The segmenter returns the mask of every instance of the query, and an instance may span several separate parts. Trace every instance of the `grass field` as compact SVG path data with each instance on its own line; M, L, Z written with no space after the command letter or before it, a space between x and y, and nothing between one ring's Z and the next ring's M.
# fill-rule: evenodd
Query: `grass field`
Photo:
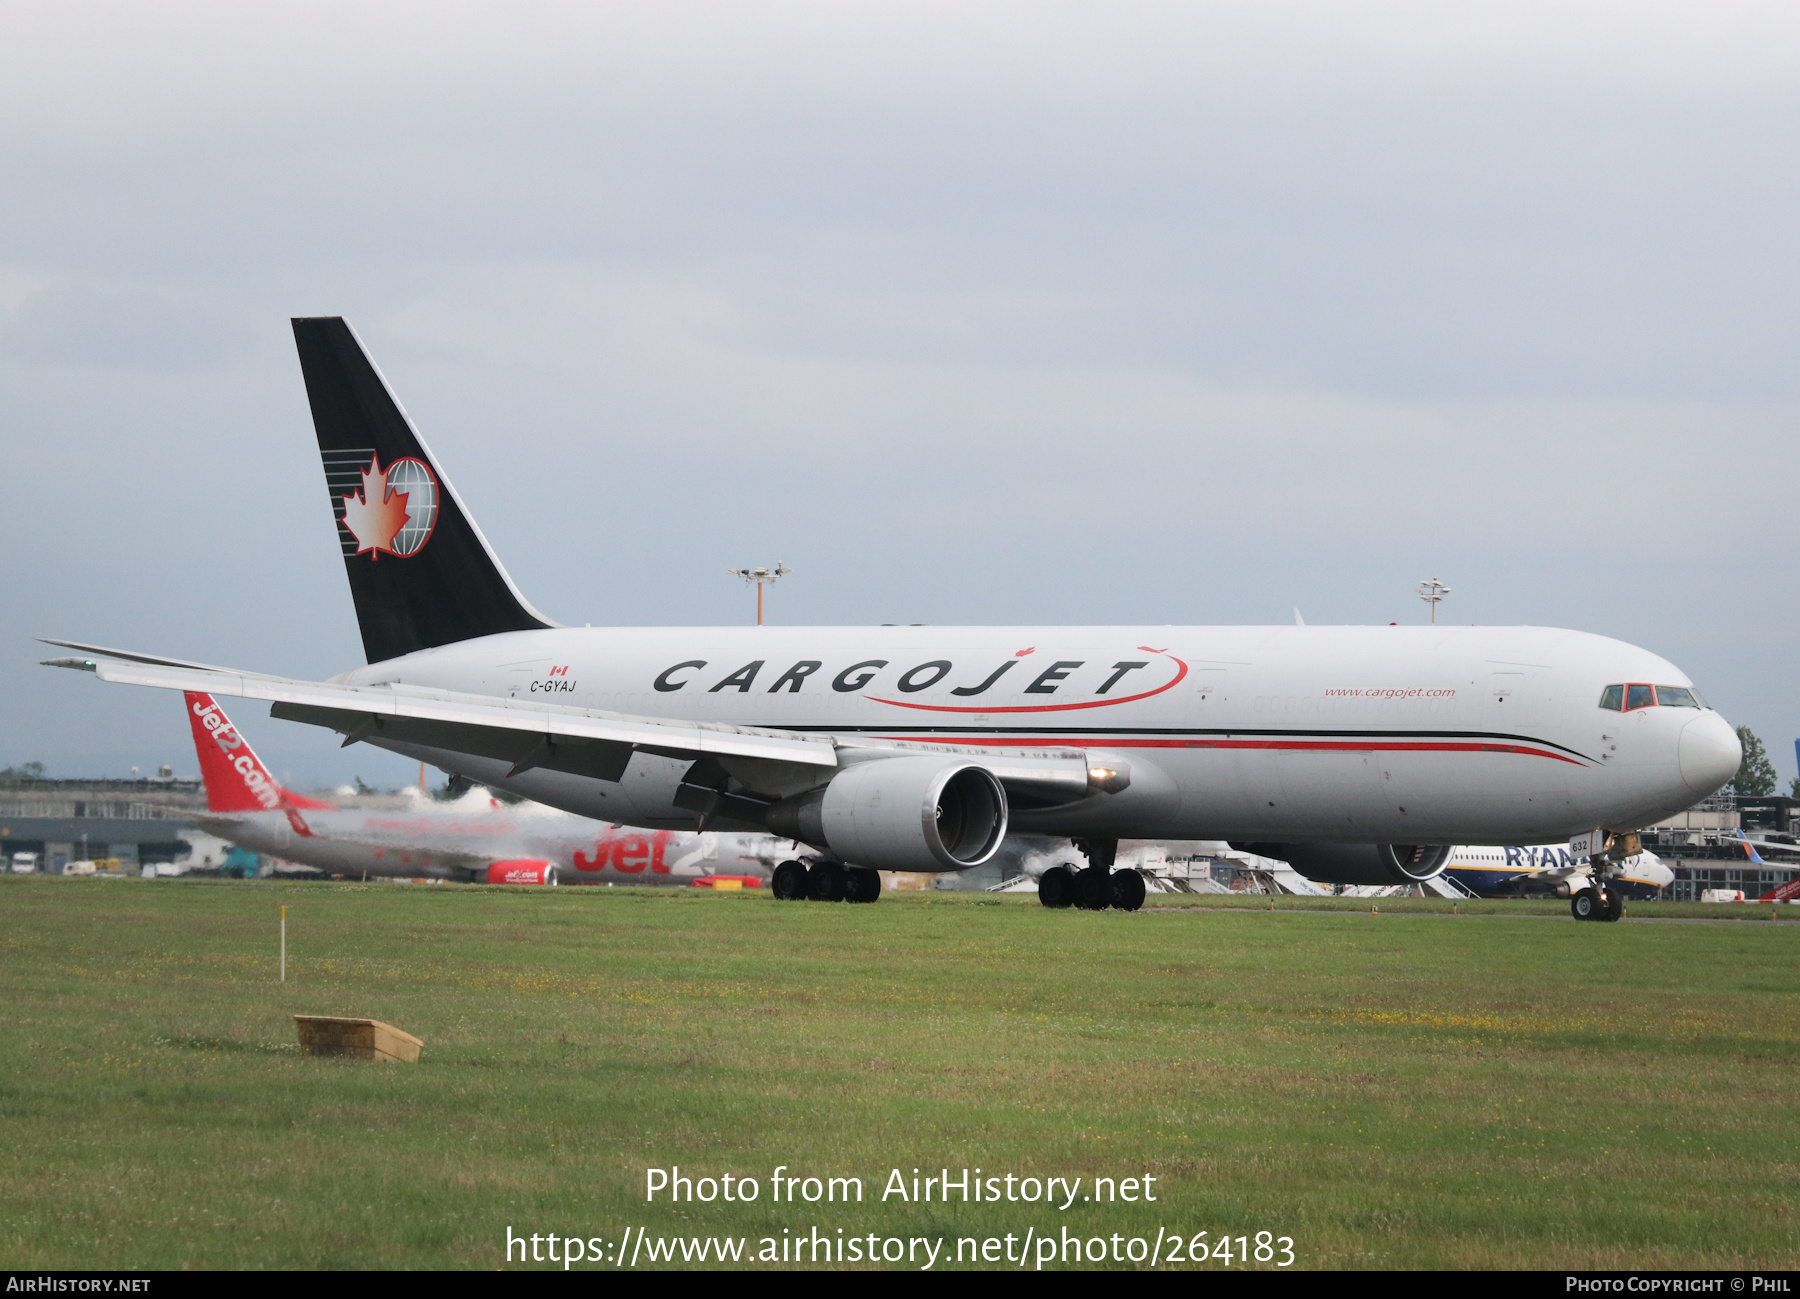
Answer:
M1799 1261L1800 923L1640 923L1639 915L1760 915L1769 909L1639 906L1625 924L1574 924L1560 905L1414 903L1209 906L1158 906L1137 914L1047 912L1031 896L889 895L874 907L778 904L763 893L0 879L0 1267L502 1267L506 1230L619 1240L627 1230L778 1239L791 1232L959 1239L1041 1234L1291 1236L1297 1267L1794 1267ZM1156 1204L918 1203L880 1198L891 1171L981 1168L985 1176L1156 1177ZM421 1063L387 1066L299 1057L291 1014L373 1015L425 1039ZM644 1203L646 1166L762 1179L754 1204ZM772 1203L766 1182L778 1164L795 1176L861 1176L862 1205ZM289 906L289 983L275 982L277 906Z

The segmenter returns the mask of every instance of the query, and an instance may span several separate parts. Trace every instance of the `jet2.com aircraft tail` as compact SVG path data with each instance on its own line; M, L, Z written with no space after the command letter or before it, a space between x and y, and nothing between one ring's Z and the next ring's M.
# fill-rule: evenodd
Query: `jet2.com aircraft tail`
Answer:
M270 811L295 808L330 811L331 805L287 791L261 762L249 744L209 693L188 691L184 695L210 813Z
M373 663L419 650L501 632L539 629L555 625L531 608L505 571L347 322L338 317L294 318L292 325L367 659Z

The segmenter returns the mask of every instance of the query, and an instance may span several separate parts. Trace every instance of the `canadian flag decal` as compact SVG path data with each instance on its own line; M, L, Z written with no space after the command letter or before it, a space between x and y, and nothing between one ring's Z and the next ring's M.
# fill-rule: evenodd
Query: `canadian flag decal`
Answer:
M427 466L418 459L404 458L394 461L384 470L377 456L372 456L367 468L360 470L361 490L342 497L342 522L356 541L355 554L369 553L374 560L383 552L400 557L415 555L426 543L434 527L438 504L437 482Z

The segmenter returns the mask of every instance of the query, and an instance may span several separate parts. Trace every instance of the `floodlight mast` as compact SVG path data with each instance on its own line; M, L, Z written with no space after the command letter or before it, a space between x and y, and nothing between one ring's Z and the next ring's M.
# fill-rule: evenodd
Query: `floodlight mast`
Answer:
M764 587L781 577L789 574L793 571L780 561L772 568L761 566L750 568L731 568L726 571L749 583L754 583L757 591L757 626L762 626L764 622Z
M1434 577L1420 582L1417 591L1418 596L1429 604L1431 611L1431 622L1434 626L1437 604L1450 593L1450 588Z

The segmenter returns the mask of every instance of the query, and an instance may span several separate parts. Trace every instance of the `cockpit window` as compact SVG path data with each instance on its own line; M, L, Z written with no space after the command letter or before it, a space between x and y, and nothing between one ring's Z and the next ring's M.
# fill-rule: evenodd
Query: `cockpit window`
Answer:
M1708 707L1697 691L1691 687L1626 683L1604 686L1599 703L1600 708L1618 711L1629 711L1656 706L1703 709Z

